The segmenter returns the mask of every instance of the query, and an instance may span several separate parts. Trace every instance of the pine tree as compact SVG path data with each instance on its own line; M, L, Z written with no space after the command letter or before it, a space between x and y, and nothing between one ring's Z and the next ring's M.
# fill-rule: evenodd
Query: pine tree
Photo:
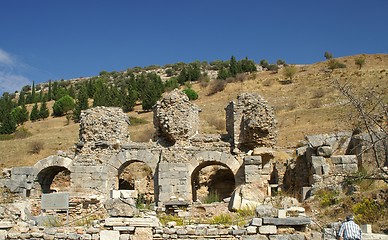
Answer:
M49 117L49 109L47 108L46 99L43 99L42 103L39 110L39 118L41 119L45 119Z
M128 94L126 94L123 103L123 107L122 107L124 112L134 111L133 110L135 105L138 98L137 95L138 95L136 91L130 86L128 88Z
M35 121L39 119L39 114L38 105L36 101L31 111L30 115L30 119L31 121Z

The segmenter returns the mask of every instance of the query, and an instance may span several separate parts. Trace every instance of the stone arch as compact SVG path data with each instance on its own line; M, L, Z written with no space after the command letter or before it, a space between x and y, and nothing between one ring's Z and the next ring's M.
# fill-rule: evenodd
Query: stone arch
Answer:
M121 174L124 172L127 167L132 167L130 165L143 164L142 168L148 168L144 171L150 171L150 177L146 179L149 181L146 185L152 189L152 194L146 194L149 198L153 200L155 196L157 196L156 190L158 190L153 187L158 185L156 184L157 178L157 171L156 171L159 159L159 155L155 154L148 150L131 149L133 150L124 150L117 154L110 162L115 169L117 169L117 173L115 177L117 182L115 183L116 189L128 190L133 187L124 187L120 184L124 184L120 179ZM142 194L142 191L138 192Z
M209 183L208 190L213 191L219 191L221 199L230 196L238 182L238 173L241 166L240 162L230 154L214 151L205 151L199 153L194 156L191 162L191 169L189 169L189 173L191 177L192 200L195 201L197 200L197 195L199 176L200 171L205 168L209 166L221 166L222 168L215 171L215 174L210 176L214 179L210 179ZM217 186L224 180L223 187Z
M62 172L65 176L70 176L70 172L69 169L72 163L72 159L59 156L51 156L41 160L37 162L34 166L35 178L40 185L41 191L43 193L48 193L52 192L51 186L55 178L58 174ZM66 183L70 185L70 181Z
M224 164L214 161L205 161L198 165L193 171L191 175L192 196L192 200L195 201L200 198L207 196L213 195L213 198L216 197L218 201L231 196L231 195L235 188L236 184L235 180L235 176L230 168Z

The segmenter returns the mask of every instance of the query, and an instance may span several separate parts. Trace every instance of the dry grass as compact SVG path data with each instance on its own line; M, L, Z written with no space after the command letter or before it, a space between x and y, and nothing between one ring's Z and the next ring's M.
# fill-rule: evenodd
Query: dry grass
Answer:
M275 114L278 121L278 144L279 148L295 147L304 135L326 133L342 130L349 130L353 127L352 122L348 119L350 111L349 106L343 105L345 98L332 86L332 80L337 79L342 82L352 83L356 92L361 92L363 88L374 87L381 94L388 95L388 54L376 54L374 55L365 55L366 62L360 71L354 61L360 55L338 58L338 61L345 63L348 67L344 69L336 69L331 73L327 73L323 70L327 67L326 61L310 65L296 66L301 70L294 76L292 84L283 85L278 82L284 78L281 73L263 72L256 73L250 76L242 82L238 81L228 83L221 92L209 95L212 85L193 84L193 89L199 93L199 99L192 101L200 107L201 133L225 133L224 121L225 117L225 108L229 101L235 100L241 92L256 92L263 96L275 110ZM33 135L23 139L14 139L0 142L0 151L1 167L32 165L41 159L54 154L59 150L66 150L74 146L78 139L79 125L71 122L66 126L66 117L58 118L50 117L43 121L27 122L24 127ZM141 112L141 106L137 105L134 112L127 113L130 116L145 120L149 123L128 127L132 141L149 141L152 137L154 131L153 124L153 112ZM31 142L43 142L45 147L37 154L29 154ZM49 102L48 106L50 110L53 103ZM311 101L320 101L315 104Z

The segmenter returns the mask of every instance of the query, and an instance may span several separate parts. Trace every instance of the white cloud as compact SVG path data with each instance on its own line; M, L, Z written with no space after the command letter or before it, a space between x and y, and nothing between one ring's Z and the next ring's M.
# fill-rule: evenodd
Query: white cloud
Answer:
M10 54L4 50L0 48L0 95L4 92L8 92L12 93L18 90L18 91L24 86L30 84L31 81L26 77L19 73L23 68L24 64L19 62Z
M0 47L0 65L3 67L7 67L9 68L15 66L15 62L14 60L9 53L8 53L2 49Z
M16 91L17 90L19 91L23 86L28 85L30 84L30 80L24 76L11 73L3 72L2 72L0 68L0 93L7 92L12 93Z

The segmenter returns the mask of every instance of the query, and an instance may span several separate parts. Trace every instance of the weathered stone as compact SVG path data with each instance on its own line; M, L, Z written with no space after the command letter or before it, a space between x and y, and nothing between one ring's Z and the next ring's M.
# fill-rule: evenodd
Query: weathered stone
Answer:
M251 226L262 226L262 218L261 217L259 218L253 218L250 223Z
M152 240L153 238L152 232L152 228L137 227L135 230L135 232L131 239L134 240Z
M265 217L273 217L277 216L277 212L278 210L271 205L260 205L256 207L256 217L260 218Z
M262 161L261 156L248 156L244 157L244 164L247 165L261 165L262 163Z
M281 235L271 235L269 236L269 240L304 240L306 239L304 234L283 234Z
M263 225L267 225L286 226L294 226L311 224L311 219L306 217L295 217L281 218L267 217L263 217Z
M277 232L277 227L273 225L267 225L263 226L260 226L258 232L261 234L267 235L272 234L276 234Z
M273 110L261 96L255 93L243 93L238 96L237 103L232 101L226 108L227 122L227 130L233 141L234 146L240 149L253 149L257 147L271 147L275 145L277 136L276 127L277 122L274 116Z
M329 146L321 146L317 148L317 154L318 156L329 157L332 155L332 148Z
M156 130L156 134L158 138L163 139L170 143L174 143L178 141L187 141L188 138L198 133L200 124L198 112L199 112L199 108L195 105L190 102L186 94L184 94L181 90L176 89L163 97L162 101L158 101L154 109L154 126Z
M133 199L127 200L129 199L108 199L105 203L105 207L111 217L133 217L137 210L135 205Z
M256 234L257 232L257 227L255 226L248 226L246 229L248 234Z
M268 237L265 235L248 235L246 236L242 236L241 239L244 240L268 240Z
M232 235L237 236L246 235L247 234L247 230L245 229L237 229L232 231Z
M119 240L120 236L120 232L119 231L107 230L104 230L100 231L100 240Z

